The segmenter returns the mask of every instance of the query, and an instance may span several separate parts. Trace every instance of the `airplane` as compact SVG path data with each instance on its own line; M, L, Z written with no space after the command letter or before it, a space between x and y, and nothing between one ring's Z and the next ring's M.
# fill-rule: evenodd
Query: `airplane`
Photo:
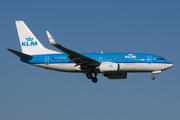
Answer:
M98 79L97 78L97 74L101 74L110 79L127 79L127 73L148 72L152 73L151 79L154 80L155 78L154 74L162 73L162 71L172 67L173 65L172 63L166 60L162 57L157 55L141 53L102 53L104 52L98 53L78 53L67 48L57 43L56 42L48 31L46 31L49 41L55 47L64 52L64 53L52 50L45 48L30 30L23 21L15 21L19 38L21 48L22 52L20 52L7 48L11 52L20 57L21 61L26 63L32 65L47 69L64 72L80 73L84 73L88 79L91 79L93 83L97 83Z

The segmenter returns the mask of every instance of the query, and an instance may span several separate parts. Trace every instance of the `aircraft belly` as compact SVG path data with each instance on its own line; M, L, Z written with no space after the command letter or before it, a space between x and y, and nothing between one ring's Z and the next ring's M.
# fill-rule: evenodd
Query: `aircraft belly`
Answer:
M120 63L120 71L123 72L150 72L160 70L165 70L167 68L166 64L156 63L150 63L152 64L148 63ZM67 63L69 64L64 63L60 63L58 64L32 64L35 66L41 67L47 69L55 70L57 71L72 72L82 72L77 65L75 68L74 66L77 64L73 63Z
M120 71L125 71L130 72L137 71L135 72L140 71L144 71L144 66L137 63L120 63Z
M67 64L62 63L58 64L34 64L35 66L42 67L42 68L54 70L59 71L69 72L73 72L80 71L78 69L73 66L75 66L74 62L73 64Z
M133 72L149 72L158 70L162 70L166 68L165 64L155 63L150 63L152 64L146 63L120 63L120 71Z
M145 71L146 70L147 71L151 71L164 70L167 68L166 64L160 63L150 63L152 64L147 63Z

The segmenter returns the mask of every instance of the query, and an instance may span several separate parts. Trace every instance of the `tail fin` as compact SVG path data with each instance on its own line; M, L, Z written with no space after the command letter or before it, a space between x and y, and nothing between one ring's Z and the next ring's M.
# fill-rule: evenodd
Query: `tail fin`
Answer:
M55 52L57 51L50 50L44 47L35 36L26 25L23 21L16 21L16 25L17 29L20 42L20 45L23 53L31 55L40 54L50 54L61 53L59 52Z

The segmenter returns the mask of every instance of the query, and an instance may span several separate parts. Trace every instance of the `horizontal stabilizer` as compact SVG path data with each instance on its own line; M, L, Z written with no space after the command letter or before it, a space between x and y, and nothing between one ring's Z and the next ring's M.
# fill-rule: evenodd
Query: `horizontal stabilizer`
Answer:
M7 50L11 52L20 57L28 58L29 59L34 57L31 56L20 52L7 48L6 48Z

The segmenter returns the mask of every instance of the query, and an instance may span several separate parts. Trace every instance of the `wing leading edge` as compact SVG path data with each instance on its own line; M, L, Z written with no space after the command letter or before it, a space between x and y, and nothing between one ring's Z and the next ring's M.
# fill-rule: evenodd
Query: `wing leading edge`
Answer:
M62 51L68 54L70 56L68 56L70 60L71 63L72 61L77 64L75 66L81 65L80 66L80 68L83 69L88 69L96 67L100 65L102 63L100 62L95 60L83 55L73 51L69 49L64 47L57 43L55 41L51 35L48 31L46 31L48 38L51 44Z

